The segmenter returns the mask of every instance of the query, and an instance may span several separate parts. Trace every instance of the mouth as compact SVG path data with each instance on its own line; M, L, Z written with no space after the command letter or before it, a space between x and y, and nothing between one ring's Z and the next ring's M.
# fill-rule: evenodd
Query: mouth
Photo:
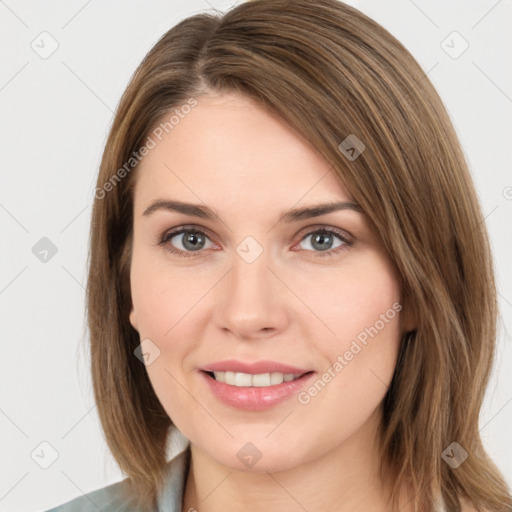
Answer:
M270 372L261 373L254 373L264 368L252 369L253 373L248 373L249 368L243 368L246 372L220 369L222 365L218 364L215 368L204 368L198 372L210 393L225 405L241 410L257 412L269 409L294 397L314 379L315 371L303 371L298 368L279 365L279 369L285 370L279 373L274 366ZM241 369L240 364L236 363L237 369ZM296 373L283 373L291 371L292 370ZM269 369L268 365L263 369Z
M211 393L221 402L228 406L242 410L253 411L261 411L271 408L292 398L314 378L315 371L302 367L289 365L276 360L247 361L231 359L210 363L198 369L203 381Z
M284 373L278 372L254 374L230 371L202 371L217 382L236 387L268 387L277 386L285 382L291 382L313 373L313 371L311 371L300 373Z

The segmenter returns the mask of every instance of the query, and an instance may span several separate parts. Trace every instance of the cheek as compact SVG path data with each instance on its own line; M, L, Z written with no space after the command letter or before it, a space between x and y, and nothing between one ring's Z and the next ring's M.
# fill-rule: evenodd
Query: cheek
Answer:
M161 338L172 326L171 322L173 318L169 316L169 310L173 308L173 303L168 301L177 302L176 295L166 293L166 284L164 279L157 279L153 273L146 272L132 279L131 287L132 293L132 301L137 320L139 333L142 338Z
M313 321L316 332L310 331L308 337L317 341L322 352L332 357L349 348L353 340L359 338L364 343L365 337L375 336L377 330L380 338L395 340L399 338L399 322L401 293L397 274L390 261L379 253L371 250L348 262L338 270L321 273L300 280L304 288L300 293L319 321Z
M182 329L190 320L188 316L195 303L201 298L199 293L208 283L204 283L200 276L194 276L193 282L190 281L190 275L170 268L158 259L141 251L140 255L134 254L131 271L131 288L133 305L141 338L145 337L154 338L162 341L174 337L176 329Z
M315 336L317 349L324 355L325 366L314 390L310 388L302 398L302 403L330 404L328 408L336 419L335 425L343 424L348 428L361 423L367 418L383 399L394 373L401 334L400 329L400 289L396 273L389 261L377 255L369 255L367 259L345 269L329 281L321 282L323 293L316 297L318 307L323 304L321 319L335 332L327 336Z
M315 402L314 408L324 406L336 419L334 425L343 424L349 430L369 417L384 397L394 373L401 334L400 327L401 296L398 276L390 261L378 253L368 252L340 271L322 279L317 284L320 291L311 297L323 323L329 327L331 332L322 327L323 336L310 330L308 337L315 341L315 347L321 355L324 365L318 381L301 398L301 403Z
M181 375L187 360L187 355L195 349L194 339L199 339L194 330L201 328L193 314L192 307L199 299L197 287L188 285L180 274L155 263L155 259L134 256L131 272L131 286L133 307L136 314L139 335L142 343L149 339L151 343L145 345L152 354L157 354L146 368L147 373L155 392L169 416L179 420L184 411L188 410L186 403L190 397L179 383L182 381Z

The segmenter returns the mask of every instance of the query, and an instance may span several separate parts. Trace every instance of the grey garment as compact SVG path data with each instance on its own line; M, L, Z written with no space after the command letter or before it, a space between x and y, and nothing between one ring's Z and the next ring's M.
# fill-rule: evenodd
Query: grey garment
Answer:
M130 499L127 493L130 488L128 479L121 481L91 492L49 510L46 512L182 512L182 503L185 484L190 462L190 448L188 447L167 462L165 485L159 494L157 509L147 510L137 506L134 499Z

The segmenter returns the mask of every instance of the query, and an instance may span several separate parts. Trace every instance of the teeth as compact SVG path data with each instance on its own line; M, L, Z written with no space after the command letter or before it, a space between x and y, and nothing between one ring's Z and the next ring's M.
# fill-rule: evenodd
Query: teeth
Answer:
M220 371L215 371L214 374L216 381L239 387L262 387L276 385L280 384L284 382L289 382L301 376L302 375L286 374L275 372L276 373L257 374L255 375L228 371L224 372Z
M252 377L250 374L240 373L235 373L234 376L234 385L236 386L243 387L247 387L252 385Z

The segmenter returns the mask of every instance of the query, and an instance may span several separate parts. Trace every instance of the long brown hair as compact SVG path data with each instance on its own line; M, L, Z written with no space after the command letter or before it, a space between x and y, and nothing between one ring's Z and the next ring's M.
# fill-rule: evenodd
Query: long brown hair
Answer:
M138 161L155 139L155 128L176 109L183 115L205 90L242 93L285 121L318 150L376 227L403 281L404 307L414 313L418 327L402 339L395 374L382 406L380 438L382 480L390 480L393 507L397 508L399 489L405 485L414 490L415 510L461 510L460 498L465 498L479 510L511 511L512 499L503 477L484 451L478 429L479 413L494 359L497 306L491 255L483 218L467 165L445 108L429 80L410 53L381 26L353 8L335 0L258 0L237 6L223 15L199 14L183 20L161 37L136 70L119 104L105 148L98 177L91 224L87 302L95 399L108 446L123 472L130 477L142 503L154 503L163 479L166 441L171 423L153 390L144 367L134 353L141 340L129 322L131 300L129 280L133 227L133 193ZM455 443L469 454L456 470L441 455ZM364 143L364 151L355 159L339 148L349 135Z

